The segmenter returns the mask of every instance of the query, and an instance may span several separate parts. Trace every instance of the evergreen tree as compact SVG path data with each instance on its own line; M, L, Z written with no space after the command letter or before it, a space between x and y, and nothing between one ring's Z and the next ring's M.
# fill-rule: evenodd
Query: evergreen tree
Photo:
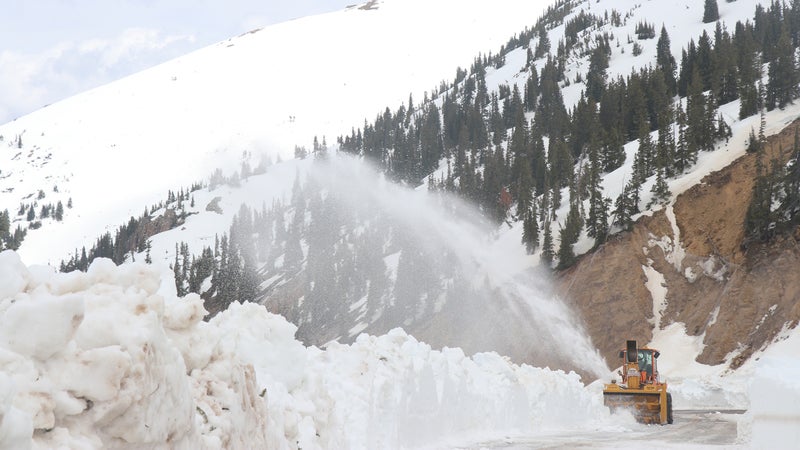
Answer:
M698 70L697 63L697 48L693 39L690 39L686 49L682 50L681 62L678 80L678 95L681 97L686 97L689 85L692 80L695 71Z
M554 255L553 242L551 230L551 226L549 221L545 221L544 226L544 232L542 244L542 249L540 255L540 260L543 265L548 268L552 268L552 263L554 259Z
M549 57L540 75L540 96L536 112L538 121L542 129L547 131L550 137L564 137L568 130L569 122L569 116L564 105L563 97L558 82L563 75L563 71L559 70L557 61Z
M788 24L792 41L792 45L795 49L800 47L800 0L791 0L791 8L786 12Z
M505 184L505 160L502 149L499 145L495 147L495 152L488 157L484 169L484 179L481 197L481 204L482 208L492 220L499 224L505 217L506 210L500 199L501 193Z
M489 117L490 123L490 128L492 132L492 143L495 145L499 145L507 139L507 129L503 120L502 115L500 112L498 96L496 92L492 92L490 104L491 106Z
M538 72L535 65L531 65L530 74L525 84L524 99L524 107L526 111L534 111L536 107L536 103L539 93L539 79Z
M596 245L602 244L606 239L609 231L608 222L608 212L610 201L602 195L603 188L600 184L601 178L599 172L599 163L596 161L590 164L589 171L589 212L586 224L587 234L591 237L595 238Z
M706 151L713 151L716 141L719 136L718 123L718 105L717 100L713 92L709 92L707 96L705 96L705 112L702 123L700 135L702 138L700 144L700 149Z
M527 158L521 158L519 161L520 172L517 177L516 190L515 188L517 203L517 218L524 218L527 212L531 209L533 201L533 180L529 162Z
M241 275L238 292L238 296L237 300L241 302L257 302L259 291L260 278L253 260L246 258L242 260L241 271Z
M525 246L528 254L533 254L539 243L539 230L536 216L537 216L536 212L535 201L528 210L524 212L522 242Z
M600 132L596 103L591 99L586 99L582 94L572 113L572 123L570 137L570 144L572 157L576 160L585 152L585 148L591 139L597 140Z
M756 153L760 151L762 147L760 139L756 135L754 129L751 129L748 139L748 144L746 148L746 153Z
M653 156L655 152L650 132L646 126L642 125L640 129L639 142L638 149L635 156L632 168L633 178L638 183L643 183L647 178L653 174Z
M676 149L675 136L673 128L674 114L671 106L668 106L661 110L658 119L659 126L658 133L658 139L655 154L654 166L663 168L668 176L675 175L674 162L676 158Z
M749 52L744 58L748 58L744 61L740 62L739 69L738 91L740 100L739 118L740 120L753 115L757 113L760 107L760 94L756 78L760 78L760 64L757 57L753 52Z
M789 225L798 225L800 222L800 128L795 128L793 148L792 155L786 169L785 176L783 181L784 197L780 208L784 213Z
M632 216L639 212L638 204L639 200L639 193L640 185L632 181L626 184L622 192L615 202L614 217L614 225L625 231L630 231L633 226Z
M57 203L54 215L55 220L60 221L64 220L63 219L64 208L62 202L59 200Z
M548 54L550 50L550 41L547 32L546 28L543 24L539 29L538 36L538 42L534 54L535 59L541 58Z
M784 25L781 30L780 36L774 48L775 58L769 63L768 70L768 75L769 79L766 90L766 106L769 111L777 107L782 109L796 97L798 93L798 72L795 60L795 50L792 46L787 27Z
M181 269L180 275L183 289L183 295L189 292L188 291L189 276L191 269L191 265L188 244L182 242L180 245Z
M677 68L675 59L671 52L670 45L670 39L664 25L663 24L657 44L657 51L656 64L658 69L663 73L665 83L667 87L667 91L670 97L676 96L677 90L677 83L676 76Z
M702 87L700 91L715 90L718 77L717 69L717 61L715 60L711 42L711 38L705 29L698 40L696 64L695 67L698 71Z
M7 209L3 211L0 211L0 250L4 249L9 248L9 243L11 239L10 228L10 217Z
M664 205L669 202L671 196L671 192L666 182L663 169L659 168L656 172L656 180L651 189L652 197L647 207L651 207L654 205Z
M175 248L175 259L172 266L174 277L177 295L180 296L185 296L187 292L185 281L182 275L183 271L181 269L180 261L179 244L176 243Z
M533 184L536 195L540 195L546 191L547 166L546 153L542 136L542 131L535 119L531 122L530 133L530 146L529 148L532 153L530 157L530 161L533 178Z
M567 186L573 177L574 169L574 163L568 147L564 141L560 139L551 139L549 145L548 158L549 172L547 178L551 188L555 191ZM554 203L561 203L554 199Z
M767 240L769 236L772 220L771 208L773 201L773 182L772 178L764 173L763 164L761 160L761 153L756 157L756 180L753 187L752 197L745 218L745 243L751 240Z
M196 258L193 257L191 267L188 286L189 291L200 294L204 283L208 278L213 276L215 266L215 262L212 249L209 247L205 247L202 251L200 257Z
M649 119L649 113L643 85L641 76L637 73L632 73L628 79L625 103L626 111L626 117L625 119L628 136L631 140L640 136L643 128L650 132L652 129Z
M299 269L304 258L302 247L300 241L302 234L302 218L299 214L295 214L295 218L287 234L285 244L283 267L284 271L289 272L295 271Z
M716 137L719 141L723 139L727 142L732 136L732 130L725 120L721 113L717 117Z
M612 129L603 132L601 152L600 158L602 165L603 172L610 172L620 167L625 161L626 156L623 144L620 136L618 130Z
M566 218L564 225L559 234L560 240L558 254L558 262L557 269L562 270L574 265L577 259L572 246L578 241L583 224L580 214L577 197L572 197L576 194L571 194L570 203L570 210Z
M686 107L686 155L691 164L696 162L697 156L700 150L703 150L709 134L714 135L706 126L706 120L708 115L706 109L706 98L703 93L702 82L698 71L694 70L687 94Z
M673 162L673 173L678 174L683 173L690 165L694 163L694 155L690 153L686 135L687 127L687 117L679 102L675 109L675 124L677 128L677 134L678 136L675 148L675 154Z
M587 97L595 101L600 101L606 82L606 70L609 65L609 57L610 49L604 45L599 45L591 52L589 68L586 80L586 89Z
M716 0L705 0L704 6L703 23L710 23L719 20L719 14L717 2Z
M733 46L732 39L727 30L722 26L721 22L717 22L714 35L714 42L713 57L716 69L715 78L712 83L714 91L718 98L720 104L725 104L738 99L738 79L737 56Z
M414 174L415 178L431 171L438 166L440 160L444 152L444 147L441 132L441 121L439 111L435 104L430 104L426 112L419 132L420 154L421 155L420 168L421 173Z

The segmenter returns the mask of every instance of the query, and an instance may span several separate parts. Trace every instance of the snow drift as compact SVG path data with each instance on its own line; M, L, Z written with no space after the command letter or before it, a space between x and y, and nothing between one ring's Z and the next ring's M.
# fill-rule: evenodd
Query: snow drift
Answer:
M256 304L234 304L209 322L202 321L205 311L198 295L176 296L170 272L161 273L147 264L135 263L117 267L108 260L96 260L86 273L59 274L45 266L26 267L14 251L0 253L0 440L0 448L210 448L233 447L268 448L380 448L430 445L472 436L598 427L611 417L597 394L584 387L577 374L517 365L492 352L467 356L459 349L434 350L398 329L380 337L361 335L353 345L332 344L326 349L305 347L294 338L296 327Z

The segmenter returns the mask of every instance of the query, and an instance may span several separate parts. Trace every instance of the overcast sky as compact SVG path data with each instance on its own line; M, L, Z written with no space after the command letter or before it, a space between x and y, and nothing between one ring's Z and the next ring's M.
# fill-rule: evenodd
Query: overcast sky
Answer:
M106 83L197 49L253 29L305 16L344 9L348 4L363 3L363 0L11 0L3 4L3 23L0 27L0 124L67 97Z

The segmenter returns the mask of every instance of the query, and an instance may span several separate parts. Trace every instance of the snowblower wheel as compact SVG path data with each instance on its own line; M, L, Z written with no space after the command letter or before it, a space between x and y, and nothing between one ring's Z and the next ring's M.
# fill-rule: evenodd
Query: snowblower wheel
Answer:
M667 393L667 401L666 399L667 405L667 424L673 424L673 413L672 398L671 393Z

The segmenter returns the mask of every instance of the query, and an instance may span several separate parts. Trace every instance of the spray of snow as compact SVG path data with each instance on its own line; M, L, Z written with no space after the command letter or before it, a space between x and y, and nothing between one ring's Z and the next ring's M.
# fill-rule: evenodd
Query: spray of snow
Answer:
M447 345L463 347L470 351L497 351L523 362L560 361L562 367L576 368L598 377L607 372L607 366L585 333L575 313L551 291L548 276L531 269L531 258L519 243L498 239L498 232L472 205L445 193L432 193L423 188L414 190L386 181L378 171L374 170L362 161L339 154L329 156L324 162L312 164L306 174L312 182L329 190L341 201L339 210L350 211L365 207L382 212L394 224L391 229L401 229L413 239L429 261L441 260L436 255L446 254L455 256L441 262L453 268L459 279L471 285L481 298L473 301L462 300L455 306L461 328Z

